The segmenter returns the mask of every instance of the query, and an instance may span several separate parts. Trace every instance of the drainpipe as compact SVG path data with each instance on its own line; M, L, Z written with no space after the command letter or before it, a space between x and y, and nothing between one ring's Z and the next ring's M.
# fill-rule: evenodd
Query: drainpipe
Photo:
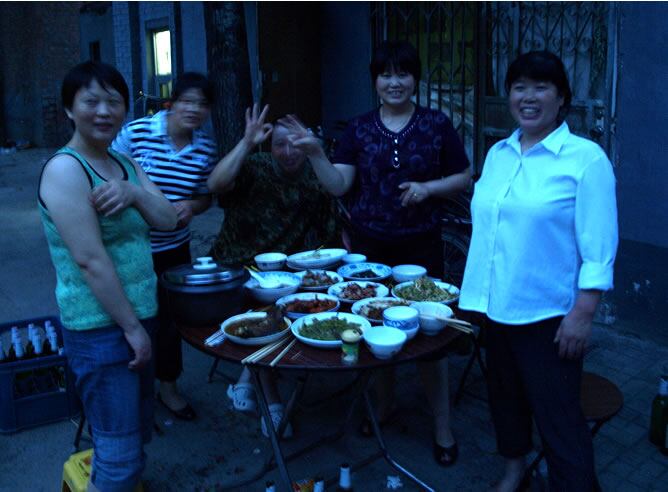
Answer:
M250 71L252 90L252 96L253 102L258 103L261 101L262 93L262 81L259 62L259 49L258 14L258 2L244 2L244 13L247 41L249 65Z

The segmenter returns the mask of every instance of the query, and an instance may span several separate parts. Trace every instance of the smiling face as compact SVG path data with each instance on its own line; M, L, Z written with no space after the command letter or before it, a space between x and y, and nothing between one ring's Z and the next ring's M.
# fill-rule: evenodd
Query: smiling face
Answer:
M295 148L289 140L290 133L288 129L280 125L276 125L273 130L272 134L271 153L274 158L286 173L294 173L300 170L306 159L306 154L302 151Z
M172 104L170 112L169 125L176 125L176 132L185 131L192 131L202 126L208 117L210 112L210 105L202 90L198 88L191 88L184 91Z
M120 128L126 115L125 101L118 91L108 86L102 87L94 78L88 87L81 87L75 94L71 108L65 110L67 115L74 123L76 131L84 138L89 140L107 145L113 140Z
M416 85L414 76L409 72L399 69L389 68L382 72L376 77L375 86L377 92L384 104L400 108L410 102L410 99L414 93Z
M538 81L524 77L520 77L510 85L509 106L511 114L520 127L524 136L528 137L532 142L537 142L543 139L557 127L559 111L564 103L564 97L560 95L555 83Z

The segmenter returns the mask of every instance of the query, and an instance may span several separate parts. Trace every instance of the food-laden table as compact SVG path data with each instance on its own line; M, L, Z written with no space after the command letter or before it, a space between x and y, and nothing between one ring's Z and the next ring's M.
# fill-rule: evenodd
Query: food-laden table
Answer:
M273 353L251 364L245 364L252 373L260 410L266 422L271 422L267 401L260 382L260 372L269 369L281 371L301 371L306 373L320 371L335 373L345 371L356 371L359 376L355 389L353 400L338 434L342 435L349 426L357 400L363 398L381 454L392 467L404 474L426 490L435 490L394 459L387 447L380 428L370 394L370 390L378 370L387 367L412 362L440 351L463 333L452 328L447 327L435 336L429 336L419 333L411 340L406 342L401 351L389 360L380 360L375 358L361 340L360 345L359 362L354 365L344 365L341 360L341 350L330 350L313 347L297 341L273 368L268 366L277 354ZM243 359L261 347L238 345L228 340L217 346L206 345L205 340L220 328L216 326L197 327L177 324L178 329L185 340L198 350L214 357L227 361L240 364ZM279 437L289 419L298 392L296 389L287 406L283 421L276 432L273 425L267 425L274 456L282 481L281 490L292 490L292 483L281 448Z

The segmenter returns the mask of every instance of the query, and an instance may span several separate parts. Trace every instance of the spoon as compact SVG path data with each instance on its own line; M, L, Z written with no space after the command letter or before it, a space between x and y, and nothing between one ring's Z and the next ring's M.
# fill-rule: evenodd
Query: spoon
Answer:
M280 287L281 284L277 279L265 278L260 275L252 270L250 268L246 267L251 276L256 280L261 288L266 289L274 289Z

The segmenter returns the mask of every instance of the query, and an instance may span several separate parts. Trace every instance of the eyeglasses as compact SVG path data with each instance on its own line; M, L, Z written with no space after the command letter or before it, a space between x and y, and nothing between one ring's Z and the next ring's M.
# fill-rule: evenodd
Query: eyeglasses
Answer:
M199 108L206 109L210 106L208 101L204 99L198 100L182 99L178 99L177 102L186 106L191 107L197 109Z

